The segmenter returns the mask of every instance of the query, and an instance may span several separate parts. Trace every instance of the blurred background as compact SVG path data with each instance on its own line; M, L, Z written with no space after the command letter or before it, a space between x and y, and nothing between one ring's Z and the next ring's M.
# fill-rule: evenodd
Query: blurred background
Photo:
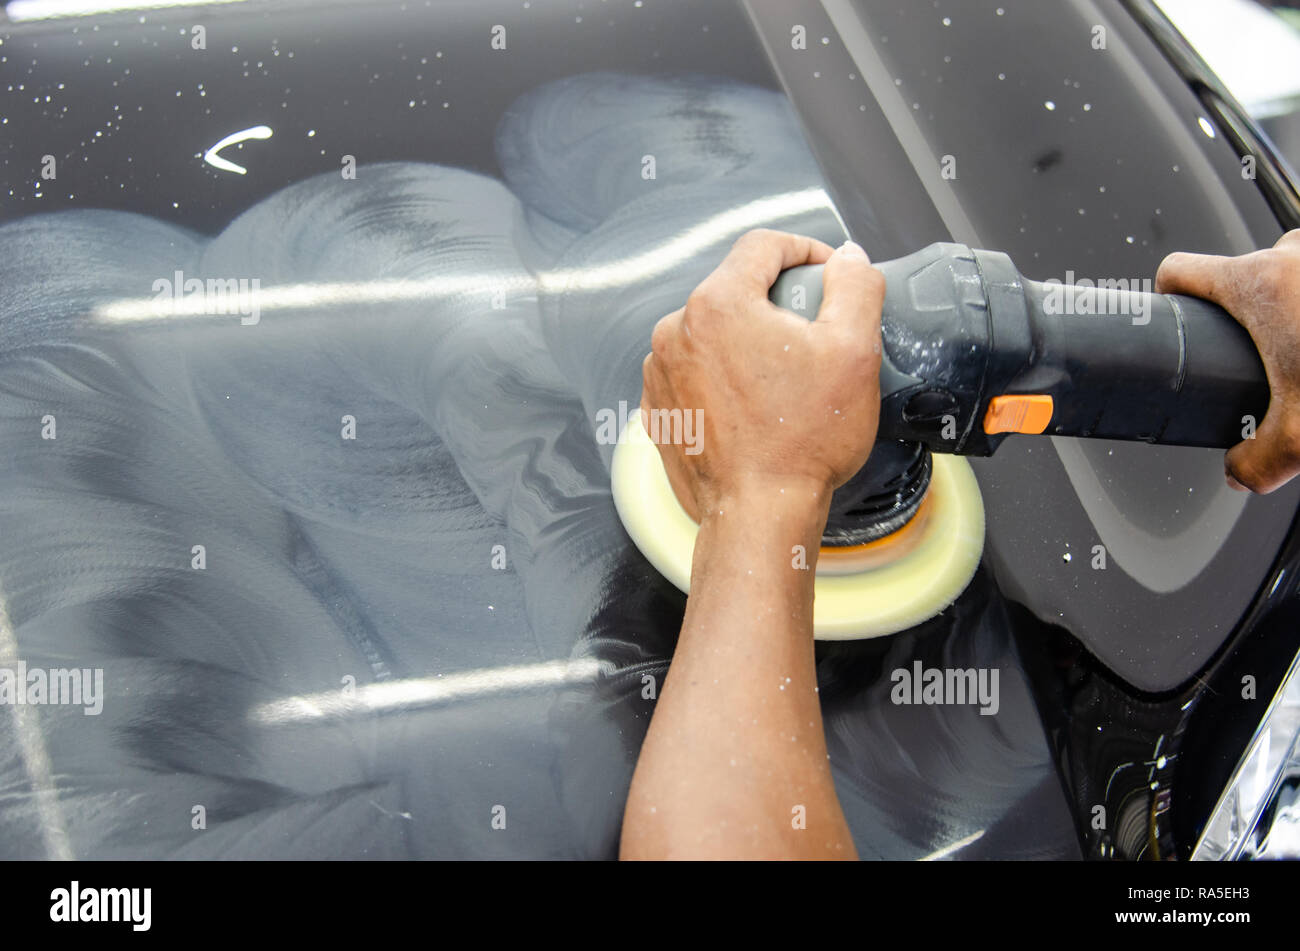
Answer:
M1300 0L1156 0L1159 6L1276 144L1293 169L1300 168Z

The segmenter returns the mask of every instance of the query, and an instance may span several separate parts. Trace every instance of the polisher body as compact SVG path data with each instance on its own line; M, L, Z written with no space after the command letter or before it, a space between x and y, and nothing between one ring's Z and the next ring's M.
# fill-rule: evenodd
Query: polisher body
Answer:
M887 279L882 319L881 415L878 439L920 442L935 452L988 456L1010 432L1141 441L1162 444L1228 448L1246 436L1243 430L1259 422L1268 406L1270 388L1250 334L1220 307L1199 298L1152 293L1125 279L1094 284L1025 280L1006 254L938 242L908 256L877 264ZM813 319L821 302L821 266L804 266L784 271L769 295L779 305Z

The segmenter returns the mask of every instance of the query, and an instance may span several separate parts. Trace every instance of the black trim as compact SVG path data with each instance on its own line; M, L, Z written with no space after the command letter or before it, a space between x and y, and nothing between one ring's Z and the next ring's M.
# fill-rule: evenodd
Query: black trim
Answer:
M1213 71L1153 0L1118 0L1150 37L1198 97L1240 157L1252 156L1256 159L1255 182L1280 224L1287 230L1300 228L1300 187L1296 184L1297 176L1261 129Z

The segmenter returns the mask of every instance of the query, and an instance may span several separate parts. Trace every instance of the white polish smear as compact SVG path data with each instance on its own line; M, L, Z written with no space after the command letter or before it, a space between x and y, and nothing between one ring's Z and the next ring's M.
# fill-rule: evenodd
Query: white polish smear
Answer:
M493 830L431 824L425 818L505 775L541 809L535 851L566 855L574 825L593 828L593 855L618 831L619 802L581 776L627 765L618 725L589 694L617 666L669 655L681 616L645 609L626 573L637 557L610 503L607 447L593 438L596 411L639 402L642 363L654 322L682 302L743 232L760 225L844 240L794 116L779 93L724 80L591 74L552 82L516 100L498 124L495 149L505 180L433 163L361 164L356 181L328 172L270 194L211 237L137 214L89 209L22 217L0 228L0 444L16 448L0 461L0 568L16 649L30 666L84 654L105 667L105 713L60 733L43 774L80 791L62 813L91 811L112 821L68 824L65 853L97 857L116 854L97 837L157 828L149 854L266 855L307 828L303 848L366 855L488 854ZM250 326L194 297L157 299L154 283L183 279L259 281L261 320ZM449 770L444 743L476 709L490 709L490 760L510 764L508 774L458 758ZM610 155L655 153L661 165L658 183L616 173ZM217 153L272 132L257 126L228 136L207 151L208 164L235 175L245 170ZM400 747L377 752L382 725L401 717ZM209 806L209 830L195 837L186 819L195 802ZM54 823L14 849L47 855ZM560 695L585 699L557 722L550 711ZM45 412L57 416L57 439L35 438ZM183 817L173 840L156 822L161 814ZM507 549L506 570L490 568L494 544ZM356 440L340 438L343 416L355 418ZM191 568L193 545L205 546L206 568ZM351 677L356 699L330 702ZM41 786L42 804L68 794ZM639 618L632 652L627 617ZM233 819L210 821L222 802Z

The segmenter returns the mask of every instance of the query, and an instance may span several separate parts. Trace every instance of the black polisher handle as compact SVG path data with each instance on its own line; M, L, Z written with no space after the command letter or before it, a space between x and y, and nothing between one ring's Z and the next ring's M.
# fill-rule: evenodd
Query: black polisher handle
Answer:
M1130 440L1163 444L1227 448L1250 435L1269 406L1269 387L1258 353L1248 333L1221 307L1200 298L1155 294L1117 282L1063 284L1023 279L1006 254L940 242L902 258L878 264L888 281L883 315L882 408L879 438L918 441L937 451L989 456L1009 432ZM805 266L784 271L771 290L773 302L813 319L821 301L821 266Z

